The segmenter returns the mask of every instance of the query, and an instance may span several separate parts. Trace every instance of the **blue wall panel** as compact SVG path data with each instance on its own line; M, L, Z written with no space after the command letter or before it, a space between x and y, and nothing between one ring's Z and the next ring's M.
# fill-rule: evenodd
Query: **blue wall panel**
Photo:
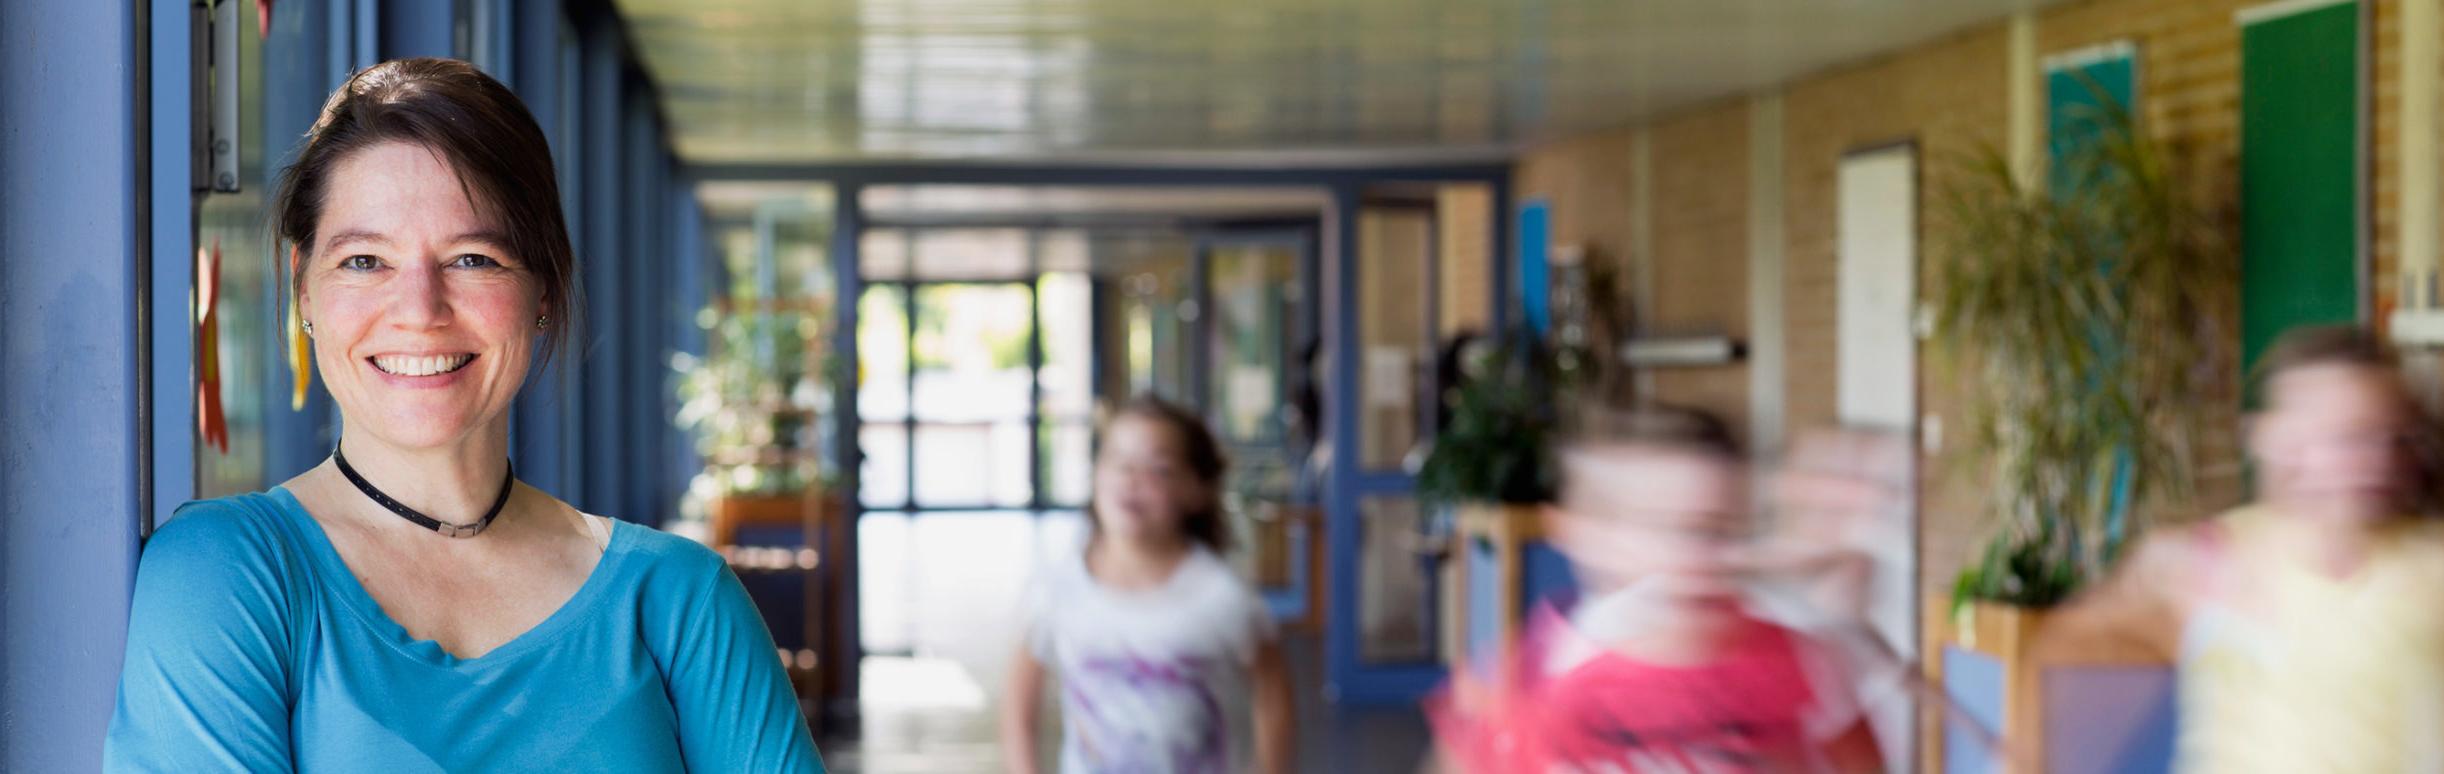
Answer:
M1458 592L1465 595L1468 612L1464 619L1468 664L1496 651L1501 642L1500 599L1499 586L1500 566L1495 547L1489 540L1469 539L1465 546L1467 588Z
M2049 667L2042 678L2044 694L2046 761L2050 770L2107 774L2159 774L2172 770L2177 722L2175 675L2168 667L2085 667Z
M1532 611L1542 602L1567 599L1576 593L1576 582L1567 558L1545 540L1527 542L1523 547L1522 611Z
M1942 660L1943 690L1968 718L1990 729L2003 729L2006 696L2003 663L1989 655L1956 647L1945 647L1940 656ZM1943 730L1941 772L1960 774L1992 771L1998 760L1998 751L1990 749L1983 743L1981 735L1953 720L1947 720Z

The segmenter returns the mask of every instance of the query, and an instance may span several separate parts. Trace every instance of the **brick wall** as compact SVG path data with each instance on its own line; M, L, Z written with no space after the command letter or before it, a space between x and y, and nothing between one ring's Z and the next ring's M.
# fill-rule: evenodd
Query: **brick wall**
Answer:
M1725 334L1744 339L1750 334L1747 295L1750 112L1744 99L1692 112L1654 125L1650 139L1652 252L1648 329L1657 333ZM1745 364L1660 370L1654 374L1654 399L1668 404L1704 409L1728 420L1736 437L1747 438L1750 370Z

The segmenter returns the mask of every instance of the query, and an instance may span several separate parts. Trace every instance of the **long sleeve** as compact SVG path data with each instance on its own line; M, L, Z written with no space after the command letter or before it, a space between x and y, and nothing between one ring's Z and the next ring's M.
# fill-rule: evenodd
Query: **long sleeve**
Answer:
M104 771L273 772L293 770L290 724L289 657L294 640L289 624L295 611L276 541L244 505L217 502L188 507L150 540L139 565L121 683L104 750Z
M742 584L715 554L697 547L679 594L668 599L667 614L653 637L665 662L667 690L678 719L680 746L689 771L822 772L822 765L770 634Z

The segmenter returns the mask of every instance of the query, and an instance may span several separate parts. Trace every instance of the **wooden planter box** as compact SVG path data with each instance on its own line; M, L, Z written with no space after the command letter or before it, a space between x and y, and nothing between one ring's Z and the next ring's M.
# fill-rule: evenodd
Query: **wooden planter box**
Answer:
M2125 647L2096 647L2041 655L2033 649L2049 614L2044 610L1981 602L1972 604L1956 620L1939 594L1927 604L1927 677L1968 714L2009 741L2010 753L1995 749L1984 735L1932 712L1926 721L1924 770L1936 772L2165 772L2171 767L2175 727L2175 688L2173 667L2155 654Z
M820 522L827 499L818 491L803 495L776 496L728 495L711 500L708 504L709 539L712 545L718 547L734 545L739 527L809 527Z
M1546 541L1542 508L1533 505L1469 504L1457 507L1452 548L1443 569L1442 651L1447 664L1457 666L1515 640L1527 613L1536 601L1571 587L1566 563Z

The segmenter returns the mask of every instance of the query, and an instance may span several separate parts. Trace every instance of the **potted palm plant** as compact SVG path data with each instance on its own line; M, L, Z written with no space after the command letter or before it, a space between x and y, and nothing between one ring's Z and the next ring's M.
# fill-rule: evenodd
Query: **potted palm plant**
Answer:
M2033 185L1993 150L1974 155L1940 188L1944 211L1929 288L1934 364L1957 385L1961 475L1978 482L1994 535L1956 582L1935 636L1945 648L2000 661L2006 734L2043 716L2039 675L2052 664L2027 663L2024 645L2041 624L2044 611L2105 570L2148 507L2183 503L2194 496L2201 430L2220 412L2234 373L2230 325L2238 256L2194 196L2173 152L2108 101L2080 126L2085 141L2058 148L2046 189ZM2097 654L2087 664L2127 661L2127 654Z

